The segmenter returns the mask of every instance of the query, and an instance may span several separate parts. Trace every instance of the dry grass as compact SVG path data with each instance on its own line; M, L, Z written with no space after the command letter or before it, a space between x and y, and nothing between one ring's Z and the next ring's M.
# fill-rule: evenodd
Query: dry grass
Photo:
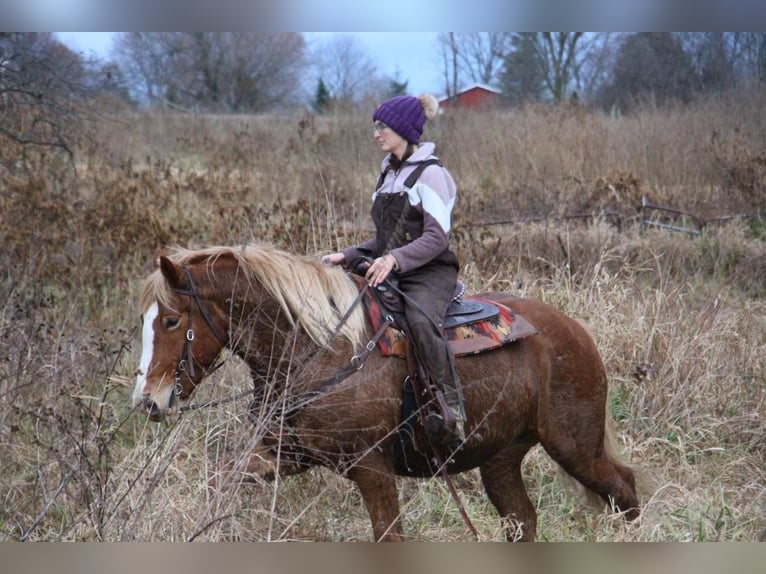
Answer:
M214 466L229 456L241 457L261 432L247 421L242 402L186 413L181 419L155 426L129 410L134 372L138 362L137 292L155 246L266 241L295 252L319 254L367 236L370 192L381 156L371 143L367 113L316 119L316 126L300 129L297 117L196 117L134 114L99 127L96 144L83 144L76 172L54 157L0 147L0 366L1 540L368 540L372 533L359 496L350 483L320 468L275 484L222 484L217 492L206 488ZM654 487L639 521L629 525L605 510L592 510L567 494L550 459L538 448L528 455L523 473L539 515L538 536L541 540L639 541L758 540L765 532L766 395L766 250L761 219L766 195L766 111L764 91L705 101L687 109L645 110L635 116L612 119L580 109L534 107L494 114L460 114L441 118L429 131L461 186L454 240L470 290L501 289L545 300L584 320L593 332L611 378L610 406L621 446ZM405 529L416 540L471 540L442 481L400 480ZM642 231L634 219L642 196L703 215L747 213L755 217L709 226L698 239L657 230ZM503 539L495 514L474 471L456 479L464 502L482 540ZM248 387L246 370L233 359L201 388L196 399L227 397ZM486 222L549 215L539 223L490 225ZM597 215L607 208L622 214L622 228ZM596 217L581 221L558 217L580 211Z

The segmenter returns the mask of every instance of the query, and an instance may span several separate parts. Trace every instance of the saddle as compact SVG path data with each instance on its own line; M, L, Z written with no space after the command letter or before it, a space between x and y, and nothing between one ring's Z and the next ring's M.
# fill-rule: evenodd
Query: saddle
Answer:
M536 333L536 328L520 315L515 313L509 308L496 302L476 297L465 298L465 285L459 281L447 312L444 323L444 332L454 357L458 357L487 352ZM367 292L363 298L363 303L373 328L376 332L388 314L395 318L402 314L403 308L399 295L394 292L389 279L389 287L385 283L376 288L377 293ZM386 330L377 343L382 355L407 358L407 345L406 336L401 326L396 322ZM364 279L352 274L359 284L363 285Z
M400 419L394 451L394 465L399 473L425 476L438 474L442 465L433 463L443 455L448 470L455 462L446 450L433 459L434 453L447 446L440 441L445 431L440 422L448 411L441 391L428 381L428 377L414 361L404 329L397 321L403 321L403 304L394 284L390 280L374 289L367 289L361 298L374 331L378 334L386 322L394 321L376 341L382 356L406 358L410 373L403 383ZM444 320L444 332L454 357L459 357L491 351L538 332L534 326L507 306L477 297L465 298L465 286L459 281ZM420 425L428 438L426 443L420 443L416 429ZM361 290L365 282L363 278L352 273Z

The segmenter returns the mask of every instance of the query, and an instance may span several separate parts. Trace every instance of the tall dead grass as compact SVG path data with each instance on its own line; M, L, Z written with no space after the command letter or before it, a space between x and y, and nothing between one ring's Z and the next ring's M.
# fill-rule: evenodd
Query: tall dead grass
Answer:
M369 540L370 526L360 498L350 483L320 468L276 484L224 484L217 492L206 488L213 468L224 459L243 457L262 431L247 420L245 404L234 402L195 411L162 425L151 424L130 410L130 394L138 361L137 292L155 246L266 241L295 252L319 254L367 237L369 200L381 156L371 141L367 111L303 121L298 116L230 117L131 114L101 126L96 143L81 148L76 169L42 155L20 159L16 148L0 147L0 367L1 539L11 540ZM680 541L689 540L756 540L764 531L765 450L766 258L762 224L766 162L766 108L763 91L706 100L688 108L646 109L631 117L611 118L579 108L535 106L508 112L446 114L427 129L461 187L453 237L470 291L497 289L542 299L587 322L604 357L611 384L610 409L624 453L651 478L654 488L637 523L626 524L606 511L590 511L565 493L549 458L539 448L529 454L523 472L539 517L540 540ZM400 480L404 526L417 540L470 540L468 533L442 482ZM643 197L707 216L744 213L750 216L706 227L699 238L639 227L636 208ZM456 479L463 499L482 540L500 540L504 535L474 472ZM249 387L246 369L234 359L200 388L197 399L229 397ZM563 218L576 212L593 215L582 219ZM607 212L620 214L618 227Z

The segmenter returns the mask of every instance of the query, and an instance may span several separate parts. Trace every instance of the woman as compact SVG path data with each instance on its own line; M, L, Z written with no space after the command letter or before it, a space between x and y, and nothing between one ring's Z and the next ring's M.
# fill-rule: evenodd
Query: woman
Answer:
M404 309L415 351L432 380L442 391L451 411L444 424L447 435L446 443L453 446L464 440L463 426L465 418L460 389L449 348L442 329L447 308L453 296L457 281L458 263L456 256L449 248L451 217L456 195L456 186L452 177L433 154L436 146L431 142L420 143L425 121L435 116L438 110L438 101L428 93L418 97L398 96L382 102L373 113L373 136L382 151L387 152L382 164L382 172L373 196L371 215L376 228L376 236L363 243L323 257L323 263L335 265L349 264L361 256L374 257L365 277L376 288L392 273L396 277L399 289L405 294Z

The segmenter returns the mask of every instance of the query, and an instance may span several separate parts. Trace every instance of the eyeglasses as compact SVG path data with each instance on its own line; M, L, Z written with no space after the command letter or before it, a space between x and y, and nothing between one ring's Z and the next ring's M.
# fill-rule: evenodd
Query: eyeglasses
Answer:
M378 121L373 124L373 133L378 133L388 128L389 127L385 124L381 122Z

